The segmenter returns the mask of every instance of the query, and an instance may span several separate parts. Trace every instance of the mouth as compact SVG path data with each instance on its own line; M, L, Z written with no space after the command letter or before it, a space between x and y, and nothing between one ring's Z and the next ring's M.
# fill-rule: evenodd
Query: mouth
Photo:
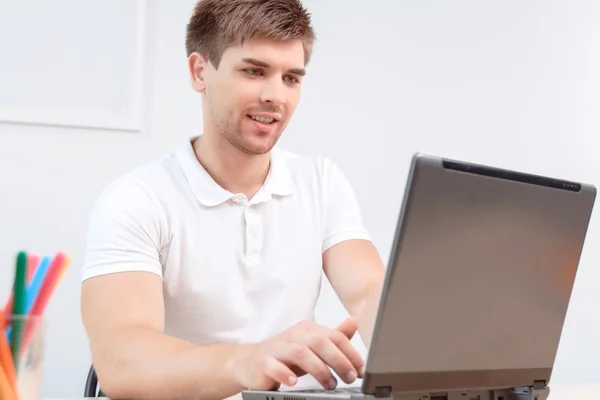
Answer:
M278 119L270 117L259 116L251 115L247 115L247 117L256 122L260 124L267 125L272 125L278 122Z

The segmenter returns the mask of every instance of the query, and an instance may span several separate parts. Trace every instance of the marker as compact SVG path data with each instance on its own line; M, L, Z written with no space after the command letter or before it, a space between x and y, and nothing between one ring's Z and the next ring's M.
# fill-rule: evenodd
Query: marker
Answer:
M34 274L29 284L26 288L25 301L25 314L29 314L40 289L45 279L51 261L50 257L46 256L40 261L39 265ZM12 341L12 327L9 326L6 332L9 341ZM12 309L12 301L9 301L11 306ZM10 312L7 312L7 315L10 315Z
M33 317L41 317L43 314L61 275L67 256L62 253L58 253L54 258L51 263L47 273L46 278L42 284L31 309L28 314ZM24 336L22 349L24 350L28 347L34 333L33 329L36 328L35 324L31 323L27 325Z
M16 379L16 375L13 362L13 358L11 352L10 346L7 340L6 335L2 334L3 328L0 332L0 367L4 369L4 373L13 391L17 391ZM0 313L0 327L3 327L5 324L5 320L4 316ZM0 398L4 399L1 395Z
M12 327L11 350L16 371L18 368L18 363L19 359L18 354L20 353L22 336L22 326L24 321L19 317L25 315L26 298L25 300L26 293L25 290L27 271L27 254L23 251L18 253L16 265L15 279L13 288L14 294L12 312Z
M45 279L50 265L51 259L48 255L47 257L43 257L31 281L26 290L26 313L30 312L34 302Z

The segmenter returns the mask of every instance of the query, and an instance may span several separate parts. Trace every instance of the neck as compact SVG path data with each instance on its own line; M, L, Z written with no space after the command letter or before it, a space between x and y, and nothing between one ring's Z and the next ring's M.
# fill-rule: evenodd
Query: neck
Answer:
M200 164L219 185L233 194L244 193L249 200L253 197L263 184L269 171L270 159L270 154L248 154L236 148L226 139L218 135L205 134L193 142L193 149Z

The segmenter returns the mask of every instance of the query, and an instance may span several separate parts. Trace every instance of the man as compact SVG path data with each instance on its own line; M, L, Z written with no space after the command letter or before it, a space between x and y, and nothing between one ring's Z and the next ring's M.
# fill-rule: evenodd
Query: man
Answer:
M275 146L297 106L314 39L309 15L298 0L202 0L197 4L188 26L186 43L192 88L202 95L203 133L188 140L171 154L128 173L106 188L95 206L89 226L87 252L82 279L82 316L90 341L93 362L103 392L113 398L159 399L176 398L222 399L246 389L270 389L297 383L297 378L307 373L328 389L338 384L331 371L349 384L361 375L364 362L349 341L358 329L368 347L384 274L383 265L363 226L354 192L340 170L328 159L300 157ZM334 329L316 324L312 319L324 272L351 317Z

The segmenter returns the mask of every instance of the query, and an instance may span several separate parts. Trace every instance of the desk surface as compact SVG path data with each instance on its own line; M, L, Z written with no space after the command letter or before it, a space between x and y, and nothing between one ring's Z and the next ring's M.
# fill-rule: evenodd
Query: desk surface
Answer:
M600 398L600 383L596 384L578 385L551 385L551 392L548 400L589 400L595 398ZM84 398L47 398L46 400L84 400ZM237 395L226 400L241 400L241 396ZM108 399L104 398L102 399L106 400Z

